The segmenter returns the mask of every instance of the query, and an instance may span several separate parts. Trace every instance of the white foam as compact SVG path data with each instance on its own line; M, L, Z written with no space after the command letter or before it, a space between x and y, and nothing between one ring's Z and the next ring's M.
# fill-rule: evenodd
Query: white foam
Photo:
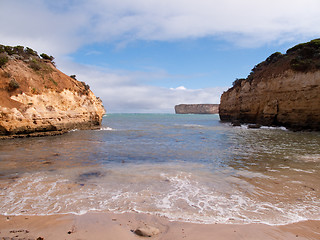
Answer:
M204 174L198 175L194 173L169 169L165 172L157 169L158 173L152 171L143 178L133 168L125 178L128 182L118 182L113 185L106 179L82 186L73 183L61 176L47 173L40 173L28 175L20 178L0 193L0 214L11 215L38 215L65 214L69 213L81 215L90 212L112 211L117 213L136 212L155 214L167 217L173 221L180 221L200 223L226 223L231 224L236 223L244 224L256 222L272 225L281 225L309 219L318 220L320 216L315 214L320 212L320 200L309 192L303 202L295 203L270 202L258 200L253 197L259 193L246 194L239 188L233 186L246 183L242 182L237 182L232 179L207 178ZM124 172L119 173L115 169L105 176L115 180L124 174ZM273 193L260 189L260 199ZM221 181L234 187L225 189L221 188ZM250 188L245 187L250 193ZM138 169L143 170L142 165ZM218 181L216 186L215 181Z
M113 131L114 129L110 127L102 127L97 131L101 130L99 131Z

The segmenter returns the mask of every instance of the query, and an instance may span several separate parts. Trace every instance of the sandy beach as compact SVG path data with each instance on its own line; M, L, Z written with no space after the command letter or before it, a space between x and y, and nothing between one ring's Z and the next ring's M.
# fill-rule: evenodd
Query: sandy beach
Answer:
M90 213L82 215L74 215L70 214L64 215L38 216L0 216L0 235L1 239L43 239L47 240L72 239L116 240L121 239L129 240L149 238L138 236L133 232L138 228L144 227L147 225L159 229L159 233L151 237L151 239L164 240L191 239L189 240L204 239L227 240L238 239L256 239L264 240L275 239L279 240L300 239L320 239L320 221L309 221L280 226L272 226L261 224L247 224L243 225L231 224L197 224L181 222L170 222L166 218L144 214L134 213L119 214L107 213Z

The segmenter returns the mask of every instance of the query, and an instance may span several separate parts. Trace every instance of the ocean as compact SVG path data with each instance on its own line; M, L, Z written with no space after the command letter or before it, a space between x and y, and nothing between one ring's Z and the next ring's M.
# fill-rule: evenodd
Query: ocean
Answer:
M0 215L22 215L83 214L89 212L113 212L117 213L132 212L145 213L168 217L170 220L199 223L219 223L236 224L263 223L271 225L281 225L306 220L320 220L320 132L294 132L281 128L264 127L260 129L249 129L245 126L233 127L228 123L220 123L218 115L133 114L107 114L103 119L101 130L76 130L60 136L4 140L0 141Z

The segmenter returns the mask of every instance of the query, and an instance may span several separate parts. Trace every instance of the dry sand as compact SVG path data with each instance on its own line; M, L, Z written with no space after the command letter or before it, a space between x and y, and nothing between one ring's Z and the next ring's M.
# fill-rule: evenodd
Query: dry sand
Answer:
M255 240L286 239L284 240L295 239L299 240L304 239L320 240L320 221L308 221L282 226L272 226L261 224L248 224L244 225L228 224L199 224L179 222L170 222L167 218L136 213L121 214L105 213L89 213L81 216L71 214L65 215L39 216L0 216L0 239L33 239L58 240L62 239L111 240L133 240L138 239L173 240L186 239L192 240L201 239L227 240L253 239ZM160 233L150 238L138 236L132 232L139 227L143 227L147 224L160 230Z

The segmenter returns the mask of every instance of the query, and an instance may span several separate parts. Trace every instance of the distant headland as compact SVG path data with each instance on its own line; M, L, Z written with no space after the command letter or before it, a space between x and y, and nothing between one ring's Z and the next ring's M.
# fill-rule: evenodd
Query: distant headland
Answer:
M178 114L218 114L219 112L219 104L180 104L175 106L175 113Z

